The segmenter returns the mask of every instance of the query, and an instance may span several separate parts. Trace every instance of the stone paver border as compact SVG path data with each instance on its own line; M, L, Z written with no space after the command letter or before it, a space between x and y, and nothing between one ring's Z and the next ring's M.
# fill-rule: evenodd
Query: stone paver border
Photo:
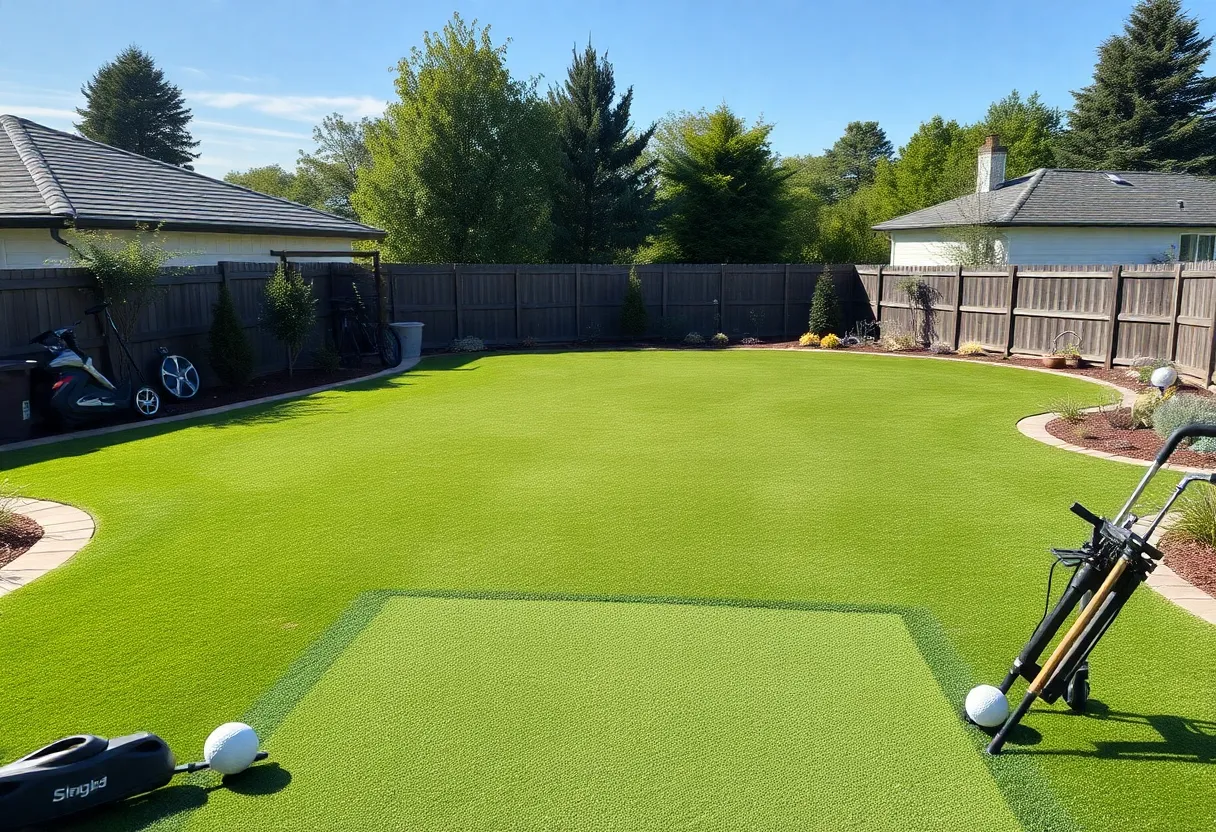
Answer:
M52 501L18 497L12 507L16 513L32 518L43 527L44 536L27 551L0 569L0 597L27 584L68 560L89 542L95 532L95 524L91 515L76 507Z

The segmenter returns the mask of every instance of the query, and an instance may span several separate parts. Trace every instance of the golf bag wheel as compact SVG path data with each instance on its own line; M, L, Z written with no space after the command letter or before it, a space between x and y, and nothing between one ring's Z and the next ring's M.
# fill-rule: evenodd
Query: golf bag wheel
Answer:
M378 329L378 352L381 363L385 367L393 367L400 363L401 357L401 348L399 340L395 332L387 325L381 325Z
M156 374L162 386L170 395L179 400L188 400L196 394L200 385L199 375L195 366L186 358L179 355L169 354L163 356L157 368Z
M158 414L160 407L160 397L151 387L145 386L141 386L135 391L133 401L136 412L143 418L153 418Z
M1081 713L1086 710L1090 691L1090 684L1088 678L1088 668L1084 666L1077 670L1069 681L1064 699L1073 712Z

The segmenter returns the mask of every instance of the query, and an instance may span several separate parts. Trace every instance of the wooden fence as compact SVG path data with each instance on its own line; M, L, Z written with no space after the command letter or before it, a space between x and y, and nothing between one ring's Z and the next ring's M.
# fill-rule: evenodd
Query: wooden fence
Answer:
M974 341L1005 354L1041 355L1051 351L1055 337L1070 329L1078 334L1083 357L1108 367L1130 364L1139 358L1168 358L1186 375L1211 383L1216 367L1216 262L1111 266L1014 266L994 268L858 266L856 270L870 300L871 312L882 330L912 329L911 310L899 282L911 277L932 285L938 298L933 315L938 339L956 348L962 342Z
M629 267L613 265L386 265L382 267L390 280L393 320L422 320L426 347L444 346L459 337L476 336L489 342L512 343L527 339L564 342L618 338ZM692 330L707 337L720 330L735 339L745 335L763 338L795 337L805 331L815 284L825 269L830 269L846 318L869 316L869 301L852 265L765 264L657 265L635 266L642 285L651 337L681 338Z
M830 269L847 321L871 320L887 331L911 327L910 309L898 283L907 276L922 279L938 291L933 317L938 339L952 345L973 340L999 352L1035 355L1050 351L1053 337L1068 329L1078 333L1085 358L1111 366L1146 357L1170 358L1186 375L1211 381L1216 370L1216 263L1119 266L1021 266L971 269L799 264L731 265L638 265L652 335L678 339L693 330L705 336L721 330L733 337L792 338L804 331L815 286L825 269ZM555 342L618 338L629 267L612 265L383 265L392 319L424 321L424 345L443 347L455 338L473 335L492 343ZM160 344L197 360L207 376L206 338L220 284L226 281L258 355L258 373L283 367L282 349L259 325L263 286L274 264L230 262L168 274L159 281L163 289L144 313L131 345L140 362L151 358ZM84 318L83 310L98 300L88 274L80 269L0 270L0 356L31 355L28 339L39 332ZM301 359L305 365L332 325L330 298L349 295L351 282L359 282L366 297L374 291L368 271L352 264L300 262L318 297L319 323ZM79 329L82 347L93 350L104 343L91 318Z

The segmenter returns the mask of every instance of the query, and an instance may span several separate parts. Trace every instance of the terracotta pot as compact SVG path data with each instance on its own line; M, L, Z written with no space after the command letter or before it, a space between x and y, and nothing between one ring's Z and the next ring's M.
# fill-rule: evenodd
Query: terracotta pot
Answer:
M1060 355L1044 355L1041 359L1043 366L1050 369L1059 369L1065 367L1065 357Z

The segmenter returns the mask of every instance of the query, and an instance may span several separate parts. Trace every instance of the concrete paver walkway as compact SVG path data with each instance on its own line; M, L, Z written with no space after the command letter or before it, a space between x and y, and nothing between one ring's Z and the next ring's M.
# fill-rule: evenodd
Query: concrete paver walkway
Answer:
M26 552L0 569L0 597L25 585L66 561L79 551L93 536L95 529L94 520L89 514L75 507L51 501L19 498L12 507L17 513L30 517L40 524L44 531L44 536Z

